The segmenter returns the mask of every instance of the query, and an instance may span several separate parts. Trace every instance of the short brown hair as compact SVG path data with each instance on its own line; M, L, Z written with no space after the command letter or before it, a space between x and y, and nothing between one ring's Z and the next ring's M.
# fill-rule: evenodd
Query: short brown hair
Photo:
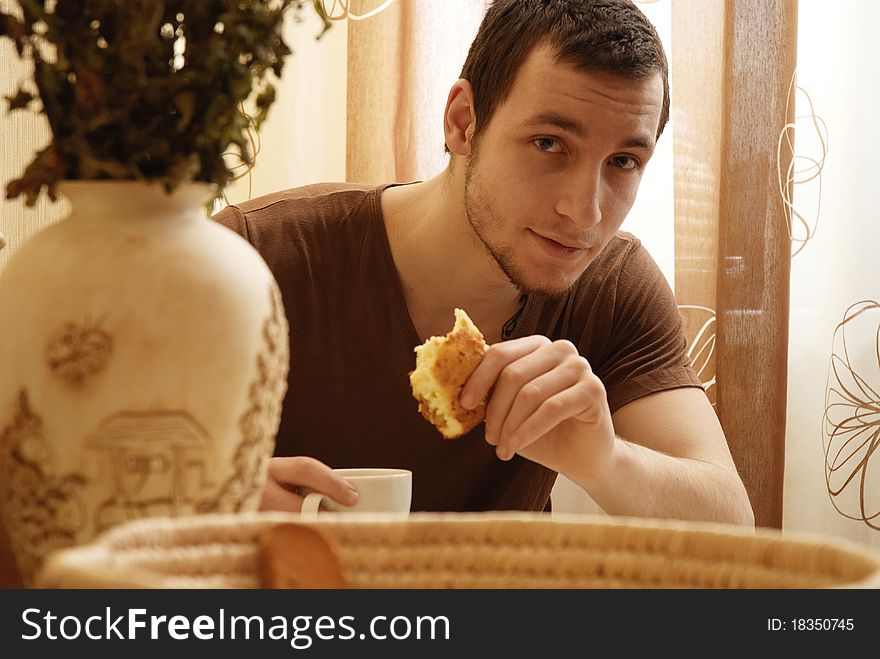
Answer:
M644 79L656 71L661 74L664 93L660 119L656 135L658 139L669 119L669 89L667 60L657 32L641 11L629 0L496 0L487 12L471 46L460 76L470 82L474 95L474 109L477 119L475 136L487 125L499 104L507 98L519 69L535 47L547 43L556 53L559 61L566 62L585 70L594 69L634 80Z

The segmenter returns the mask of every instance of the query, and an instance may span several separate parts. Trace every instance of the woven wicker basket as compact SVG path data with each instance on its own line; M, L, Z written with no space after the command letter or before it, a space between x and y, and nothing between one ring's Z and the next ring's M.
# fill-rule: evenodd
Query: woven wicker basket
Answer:
M331 537L349 585L356 588L797 588L880 587L880 555L870 549L833 538L759 530L755 533L729 526L650 520L515 513L469 514L414 514L404 520L372 516L337 514L306 522L294 514L256 513L139 520L117 527L87 545L53 553L38 578L38 587L104 588L108 587L209 588L259 588L259 532L272 525L288 521L316 528L325 537Z

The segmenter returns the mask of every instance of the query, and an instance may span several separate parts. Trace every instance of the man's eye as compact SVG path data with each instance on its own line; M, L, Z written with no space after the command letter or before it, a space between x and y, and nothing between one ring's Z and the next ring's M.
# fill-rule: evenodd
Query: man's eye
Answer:
M613 165L621 169L627 170L637 168L639 163L634 157L626 155L613 156L611 160Z
M557 153L562 151L561 146L557 140L553 138L541 137L532 141L537 146L539 150L550 153Z

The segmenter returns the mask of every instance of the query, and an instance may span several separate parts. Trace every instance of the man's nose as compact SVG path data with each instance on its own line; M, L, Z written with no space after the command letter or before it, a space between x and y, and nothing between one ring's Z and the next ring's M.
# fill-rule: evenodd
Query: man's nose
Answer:
M599 223L602 218L601 203L601 183L599 171L594 168L568 181L557 202L556 207L557 213L568 218L580 227L589 228Z

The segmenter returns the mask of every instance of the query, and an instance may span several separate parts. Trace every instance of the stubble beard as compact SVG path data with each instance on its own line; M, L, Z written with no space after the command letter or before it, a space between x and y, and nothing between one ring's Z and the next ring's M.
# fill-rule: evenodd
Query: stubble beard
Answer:
M508 246L493 244L488 235L489 228L501 228L505 220L497 214L481 193L479 182L479 178L476 174L476 152L465 162L464 203L468 220L474 232L509 282L524 294L538 294L554 299L562 299L568 296L574 285L574 281L563 287L550 289L529 284L525 275L515 264L512 249Z

